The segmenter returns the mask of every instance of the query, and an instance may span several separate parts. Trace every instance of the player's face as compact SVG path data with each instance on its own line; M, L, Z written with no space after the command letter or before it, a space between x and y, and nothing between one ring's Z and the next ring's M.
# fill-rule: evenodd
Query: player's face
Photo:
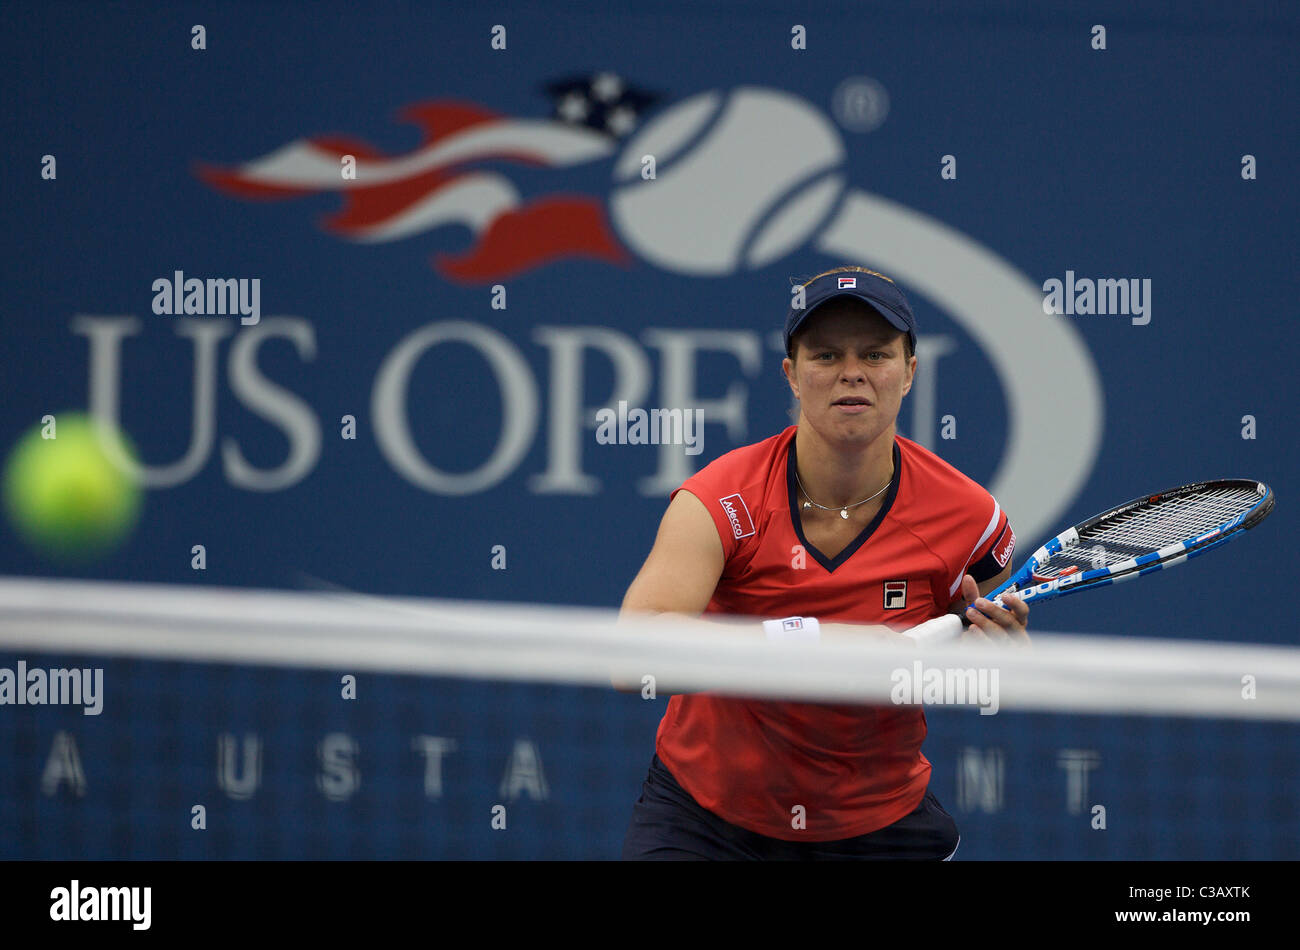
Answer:
M905 356L906 337L871 309L851 302L833 301L818 309L794 340L794 359L787 358L783 365L793 393L800 400L801 419L830 442L869 443L893 428L904 395L910 390L917 358Z

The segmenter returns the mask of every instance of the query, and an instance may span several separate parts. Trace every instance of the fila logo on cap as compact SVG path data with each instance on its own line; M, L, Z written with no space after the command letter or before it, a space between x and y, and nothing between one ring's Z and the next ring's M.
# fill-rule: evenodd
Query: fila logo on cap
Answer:
M883 603L884 609L890 610L895 609L902 609L906 607L907 589L907 580L884 581L884 590Z
M857 281L856 277L846 277L842 276L838 278L838 289L857 289Z

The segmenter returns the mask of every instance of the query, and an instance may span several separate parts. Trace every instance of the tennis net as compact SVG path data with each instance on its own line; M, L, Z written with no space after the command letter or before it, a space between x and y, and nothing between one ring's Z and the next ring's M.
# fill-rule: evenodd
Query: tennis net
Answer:
M920 647L902 638L773 645L752 627L623 618L608 610L371 597L345 592L281 592L16 578L0 580L0 859L94 859L595 859L616 858L654 746L655 729L672 692L703 691L817 702L926 702L931 788L959 822L964 859L1259 859L1300 857L1300 825L1294 806L1300 770L1300 648L1036 633L1032 649L964 644Z

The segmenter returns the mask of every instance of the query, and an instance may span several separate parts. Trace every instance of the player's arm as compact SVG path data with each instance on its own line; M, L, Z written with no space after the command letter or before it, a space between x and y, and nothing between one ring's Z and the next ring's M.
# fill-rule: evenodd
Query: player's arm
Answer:
M698 619L711 599L725 565L724 553L715 523L702 502L688 491L678 491L666 512L650 554L626 593L622 606L623 616L635 614L682 615ZM857 636L867 633L892 636L895 632L886 626L826 623L820 626L822 637ZM735 628L746 621L719 617L706 619ZM758 638L766 635L758 622L750 621L747 626ZM803 610L807 615L815 616L815 605Z
M652 550L626 593L621 606L621 616L644 615L661 615L699 617L711 598L724 566L724 556L721 542L711 517L701 501L688 491L678 491L663 516ZM633 682L614 679L611 684L620 692L635 693L639 687Z
M679 491L670 504L662 520L651 552L627 591L622 603L622 612L643 614L672 613L698 617L708 605L724 567L724 554L720 538L712 518L702 502L689 491Z

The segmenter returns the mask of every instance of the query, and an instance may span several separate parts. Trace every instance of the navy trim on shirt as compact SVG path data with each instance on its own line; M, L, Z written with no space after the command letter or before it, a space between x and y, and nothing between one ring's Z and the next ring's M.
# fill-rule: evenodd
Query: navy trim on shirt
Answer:
M796 479L797 463L795 438L790 439L787 460L787 474L789 509L793 527L800 542L806 551L830 573L848 560L871 536L889 512L896 498L901 478L902 464L901 453L897 440L893 445L893 461L894 473L878 513L864 528L860 534L833 559L828 558L808 542L804 534L799 513L798 490Z
M1003 530L997 537L984 557L968 568L965 573L970 574L979 585L1000 575L1007 566L998 562L994 554L1012 529L1008 520ZM1013 551L1008 554L1008 564L1012 555Z

